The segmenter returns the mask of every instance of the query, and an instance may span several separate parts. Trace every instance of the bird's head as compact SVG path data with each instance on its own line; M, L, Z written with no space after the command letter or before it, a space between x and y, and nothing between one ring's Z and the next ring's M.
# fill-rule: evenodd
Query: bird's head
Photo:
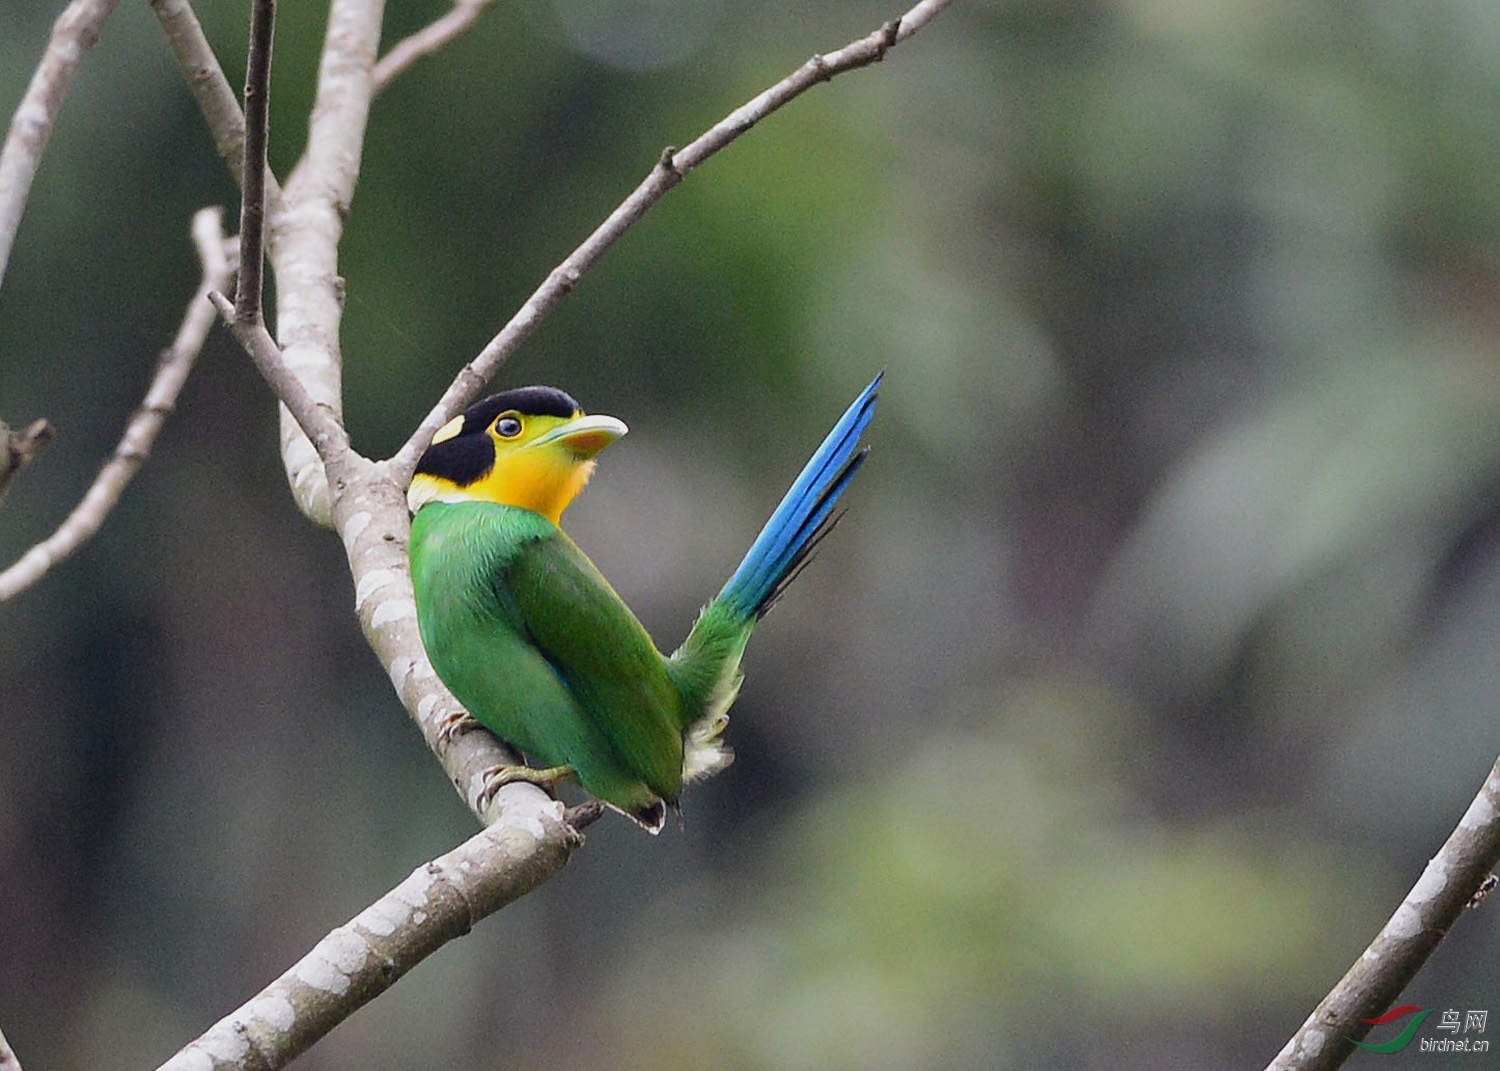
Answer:
M573 397L552 387L534 386L506 391L481 400L438 430L418 464L407 496L413 513L429 502L487 501L525 508L558 523L563 511L589 480L598 453L628 431L624 423L610 416L584 414Z

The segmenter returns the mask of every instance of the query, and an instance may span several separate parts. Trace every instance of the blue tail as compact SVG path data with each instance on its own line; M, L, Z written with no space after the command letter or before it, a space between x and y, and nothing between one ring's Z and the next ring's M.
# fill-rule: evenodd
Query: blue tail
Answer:
M859 449L859 438L873 416L883 372L875 378L845 412L801 471L717 598L747 619L765 615L817 544L838 519L832 512L837 500L861 465L869 448Z

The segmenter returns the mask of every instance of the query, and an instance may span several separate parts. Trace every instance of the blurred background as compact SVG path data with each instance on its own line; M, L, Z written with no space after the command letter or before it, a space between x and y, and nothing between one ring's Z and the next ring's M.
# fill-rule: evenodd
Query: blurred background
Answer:
M675 646L832 420L877 369L888 369L870 457L839 530L756 636L730 734L739 761L684 798L685 828L653 839L610 816L559 878L446 948L299 1061L299 1068L901 1069L1262 1067L1380 927L1469 803L1500 748L1500 315L1500 7L1458 0L962 2L878 66L818 88L696 172L617 247L496 382L550 382L629 423L568 525L665 647ZM96 540L0 612L0 1024L28 1068L150 1068L283 971L320 937L475 828L362 642L340 544L296 513L278 466L274 406L246 358L217 330L145 469ZM393 451L458 368L655 161L792 68L899 13L862 0L514 0L379 97L345 244L347 417L358 449ZM123 3L86 59L53 135L0 297L0 419L51 418L58 436L0 507L0 558L7 564L63 520L116 442L197 282L190 215L237 198L146 4ZM1467 914L1402 1001L1500 1014L1500 911ZM326 6L282 4L273 92L272 163L283 177L300 152ZM62 0L0 4L0 112L14 110ZM198 10L233 83L242 81L247 4L203 0ZM391 4L388 44L444 11L440 0ZM1349 1066L1425 1066L1415 1048Z

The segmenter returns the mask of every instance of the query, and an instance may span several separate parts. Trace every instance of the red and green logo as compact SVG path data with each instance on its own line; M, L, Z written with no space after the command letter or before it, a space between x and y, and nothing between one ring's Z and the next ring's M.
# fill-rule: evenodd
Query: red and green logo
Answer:
M1420 1026L1433 1009L1423 1009L1416 1005L1406 1005L1396 1008L1377 1018L1361 1020L1373 1026L1379 1026L1399 1019L1413 1012L1418 1013L1398 1036L1386 1042L1378 1044L1371 1044L1348 1038L1356 1045L1373 1052L1387 1054L1398 1052L1404 1048L1411 1042Z

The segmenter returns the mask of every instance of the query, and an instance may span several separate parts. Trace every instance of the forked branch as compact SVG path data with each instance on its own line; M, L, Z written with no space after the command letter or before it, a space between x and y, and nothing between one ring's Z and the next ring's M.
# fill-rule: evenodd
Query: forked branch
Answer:
M268 166L269 102L270 74L275 22L275 0L253 0L245 91L240 257L237 293L233 306L219 293L209 295L262 375L302 429L324 465L348 450L347 434L338 419L327 408L320 406L286 361L282 351L265 327L262 306L266 185Z

